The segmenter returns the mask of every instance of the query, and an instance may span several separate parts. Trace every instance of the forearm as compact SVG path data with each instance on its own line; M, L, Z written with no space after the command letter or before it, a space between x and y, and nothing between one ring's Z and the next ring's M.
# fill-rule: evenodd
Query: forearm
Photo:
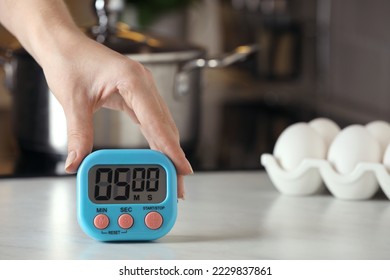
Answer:
M74 36L78 36L82 34L78 29L69 13L65 4L62 0L0 0L0 21L19 41L28 52L42 65L43 60L52 52L61 49L64 43L70 42L74 43Z

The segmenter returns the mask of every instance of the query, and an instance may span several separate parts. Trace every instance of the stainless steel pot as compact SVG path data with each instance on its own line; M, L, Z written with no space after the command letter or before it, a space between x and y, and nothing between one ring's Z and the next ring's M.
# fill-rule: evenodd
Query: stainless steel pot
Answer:
M160 93L167 104L178 127L181 137L181 144L186 151L195 149L199 129L201 86L202 69L223 67L244 59L253 52L257 50L257 46L242 46L238 48L231 54L224 55L217 59L206 59L206 53L203 48L163 38L148 35L134 31L121 22L114 27L108 25L106 9L103 0L96 0L96 7L99 18L99 25L89 34L98 41L134 60L138 61L150 70L153 75ZM22 150L46 153L63 157L67 155L66 136L66 123L63 112L58 102L50 92L41 68L25 50L21 49L9 53L8 59L4 60L6 67L6 83L13 96L13 114L15 133ZM102 109L95 114L94 124L95 128L95 148L141 148L149 146L137 127L128 116L120 112Z

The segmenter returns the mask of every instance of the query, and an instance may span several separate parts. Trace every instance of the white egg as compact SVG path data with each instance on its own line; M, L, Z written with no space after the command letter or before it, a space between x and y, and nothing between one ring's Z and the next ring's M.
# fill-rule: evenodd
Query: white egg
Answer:
M389 144L386 149L384 155L383 160L383 164L390 173L390 144Z
M347 174L353 171L357 164L361 162L380 162L381 160L380 144L363 125L352 125L343 129L336 137L329 148L328 157L329 162L333 165L338 172L342 174Z
M316 118L309 122L308 124L316 130L323 138L329 148L331 144L336 136L340 131L341 130L339 126L333 121L327 118Z
M279 137L275 145L273 155L279 162L282 168L286 170L293 170L300 164L303 159L309 158L322 159L326 158L326 144L322 137L310 126L306 123L295 123L284 130Z
M383 156L387 147L390 142L390 124L384 121L378 120L379 121L374 121L367 124L366 127L369 132L379 141L381 148L381 153Z

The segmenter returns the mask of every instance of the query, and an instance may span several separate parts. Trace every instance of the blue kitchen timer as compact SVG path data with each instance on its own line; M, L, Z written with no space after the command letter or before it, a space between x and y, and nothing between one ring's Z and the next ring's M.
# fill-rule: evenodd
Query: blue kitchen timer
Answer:
M96 240L105 241L144 241L157 239L167 234L175 223L177 215L177 177L175 168L171 161L163 154L156 151L144 149L110 149L108 150L99 150L88 155L80 165L77 176L77 208L78 222L85 233Z

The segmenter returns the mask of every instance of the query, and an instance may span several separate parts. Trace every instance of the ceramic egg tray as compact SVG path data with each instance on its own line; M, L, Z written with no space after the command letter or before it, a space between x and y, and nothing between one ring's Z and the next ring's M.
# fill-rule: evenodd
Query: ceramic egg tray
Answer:
M381 188L385 195L390 199L390 142L390 124L382 121L377 121L364 125L352 125L341 130L332 120L321 118L307 123L300 123L294 124L284 130L276 142L273 154L261 154L261 163L265 168L272 182L280 193L299 196L316 194L326 189L336 198L347 200L363 200L372 198Z

